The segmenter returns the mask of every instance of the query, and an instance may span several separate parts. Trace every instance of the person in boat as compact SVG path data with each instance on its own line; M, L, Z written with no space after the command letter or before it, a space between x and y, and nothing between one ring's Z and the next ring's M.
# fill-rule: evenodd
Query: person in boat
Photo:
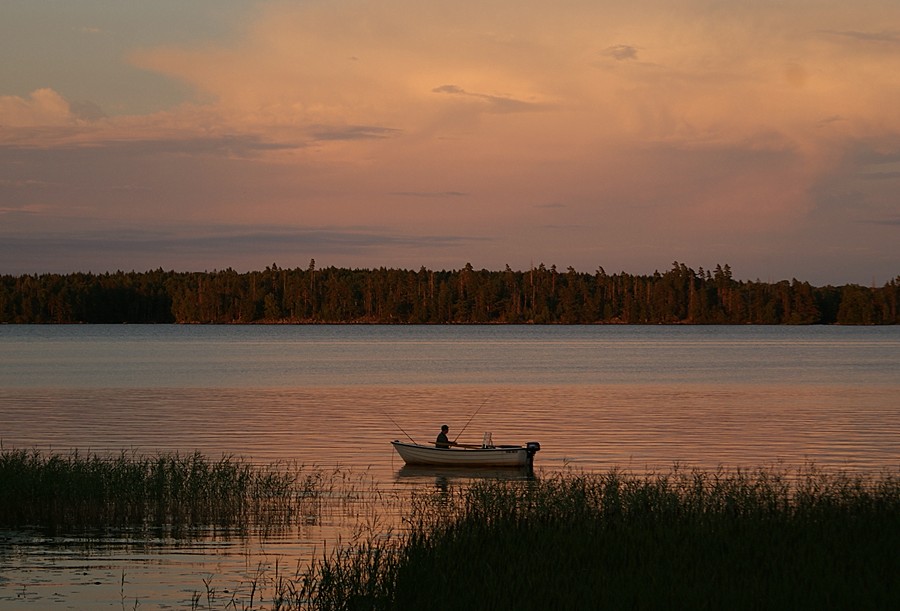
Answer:
M441 426L441 431L438 435L435 442L435 447L440 448L447 449L453 446L458 446L455 442L449 440L447 434L449 430L449 426L445 424Z

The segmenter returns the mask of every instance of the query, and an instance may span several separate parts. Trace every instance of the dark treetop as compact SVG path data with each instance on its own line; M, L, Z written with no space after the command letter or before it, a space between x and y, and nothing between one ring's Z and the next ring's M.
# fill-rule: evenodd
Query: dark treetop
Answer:
M676 261L668 271L651 275L607 274L602 267L591 273L580 273L570 266L564 273L543 264L526 271L475 270L468 264L458 271L430 270L317 268L313 260L307 268L284 269L274 264L263 271L240 273L230 269L208 272L182 272L166 271L0 276L0 323L405 323L409 324L478 323L586 324L605 323L646 324L895 324L900 323L900 275L880 288L855 285L815 287L797 280L773 283L735 280L728 265L696 271Z

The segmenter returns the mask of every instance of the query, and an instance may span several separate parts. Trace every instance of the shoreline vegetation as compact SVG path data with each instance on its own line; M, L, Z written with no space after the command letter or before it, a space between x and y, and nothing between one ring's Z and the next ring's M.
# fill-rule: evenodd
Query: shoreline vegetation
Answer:
M564 272L543 264L526 271L475 270L470 264L459 270L433 270L317 268L313 259L307 268L280 268L274 264L263 271L239 273L231 269L208 272L180 272L168 271L14 275L0 275L0 323L74 323L339 324L813 324L892 325L900 323L900 275L880 287L855 285L816 287L796 279L773 282L735 280L728 265L695 270L675 261L670 270L649 275L607 274L601 266L593 273L581 273L570 267Z
M229 599L209 602L242 609L453 609L640 608L749 609L892 608L900 594L900 472L869 475L826 472L809 466L793 471L776 469L700 471L675 468L668 472L637 475L615 469L601 473L566 472L522 481L483 480L470 485L412 494L400 528L377 526L288 575L277 572L253 584L246 600L233 590ZM199 455L142 457L123 454L112 458L3 450L0 454L0 527L88 528L164 524L172 531L205 523L239 529L269 515L248 508L272 506L280 524L299 501L327 496L341 475L327 477L225 459L216 462Z
M316 609L410 609L414 608L569 609L760 609L887 608L895 605L900 589L896 579L900 566L900 482L895 475L870 480L808 469L792 476L771 470L666 473L637 476L614 470L603 474L567 474L527 483L482 482L450 498L422 499L411 515L411 531L394 546L372 542L344 551L312 567L302 583L315 585L311 590ZM283 608L302 608L302 599L294 599Z
M900 554L900 481L895 474L872 478L825 473L810 467L793 474L765 469L754 471L680 471L636 476L617 470L595 474L564 474L532 482L484 481L451 496L420 497L410 516L410 532L390 544L374 538L314 564L300 581L306 588L296 596L296 587L282 587L275 609L353 609L474 608L507 609L824 609L880 609L892 607L900 594Z
M149 532L171 536L189 536L194 528L206 532L212 529L239 534L253 528L260 532L274 532L315 516L322 497L333 492L336 475L302 466L276 463L263 466L229 456L213 460L199 453L146 456L123 452L112 457L91 453L45 453L35 450L1 450L0 455L0 528L38 530L51 535L103 529L126 529L136 536Z

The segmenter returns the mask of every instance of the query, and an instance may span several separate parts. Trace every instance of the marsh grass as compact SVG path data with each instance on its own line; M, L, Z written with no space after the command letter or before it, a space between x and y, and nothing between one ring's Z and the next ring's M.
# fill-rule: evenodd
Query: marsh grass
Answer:
M198 453L145 456L123 453L113 457L75 452L64 454L19 450L0 451L0 528L38 528L51 533L76 530L131 527L162 529L165 533L177 535L195 528L245 529L251 527L265 531L286 527L301 520L315 519L321 497L329 493L334 480L322 472L284 464L257 466L243 460L230 457L212 460Z
M249 585L223 599L207 582L205 596L196 595L195 608L213 608L214 597L228 609L401 609L412 608L569 609L674 608L709 609L830 608L891 609L900 598L900 479L895 473L869 477L825 472L809 467L794 473L776 469L699 471L676 469L666 473L635 475L617 470L596 474L566 473L525 481L488 480L400 499L382 493L368 473L311 469L285 464L261 466L229 457L214 461L199 454L136 455L44 454L34 451L1 451L0 456L0 528L38 528L53 533L113 527L188 537L193 529L268 532L318 522L330 510L357 526L346 540L322 549L322 556L288 574L276 564L274 577L261 569ZM391 503L407 503L402 524L379 516L400 509Z
M634 608L750 609L893 608L900 599L900 480L894 474L871 477L829 474L808 467L794 474L776 470L700 472L675 469L670 473L636 476L621 472L560 475L533 482L486 481L448 495L420 496L413 504L407 534L391 539L373 538L339 550L311 566L308 572L282 589L276 608L354 609L471 608L510 609L611 609Z

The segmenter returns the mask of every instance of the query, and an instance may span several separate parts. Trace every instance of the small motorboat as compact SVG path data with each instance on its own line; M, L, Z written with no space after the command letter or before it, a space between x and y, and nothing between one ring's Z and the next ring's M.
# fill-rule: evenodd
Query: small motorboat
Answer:
M460 444L459 446L450 448L439 448L432 445L424 445L393 440L391 444L407 465L421 465L455 467L529 467L533 465L534 454L540 450L540 443L532 441L520 446L510 445L500 445L496 446L489 442L491 435L485 434L485 442L481 446Z

